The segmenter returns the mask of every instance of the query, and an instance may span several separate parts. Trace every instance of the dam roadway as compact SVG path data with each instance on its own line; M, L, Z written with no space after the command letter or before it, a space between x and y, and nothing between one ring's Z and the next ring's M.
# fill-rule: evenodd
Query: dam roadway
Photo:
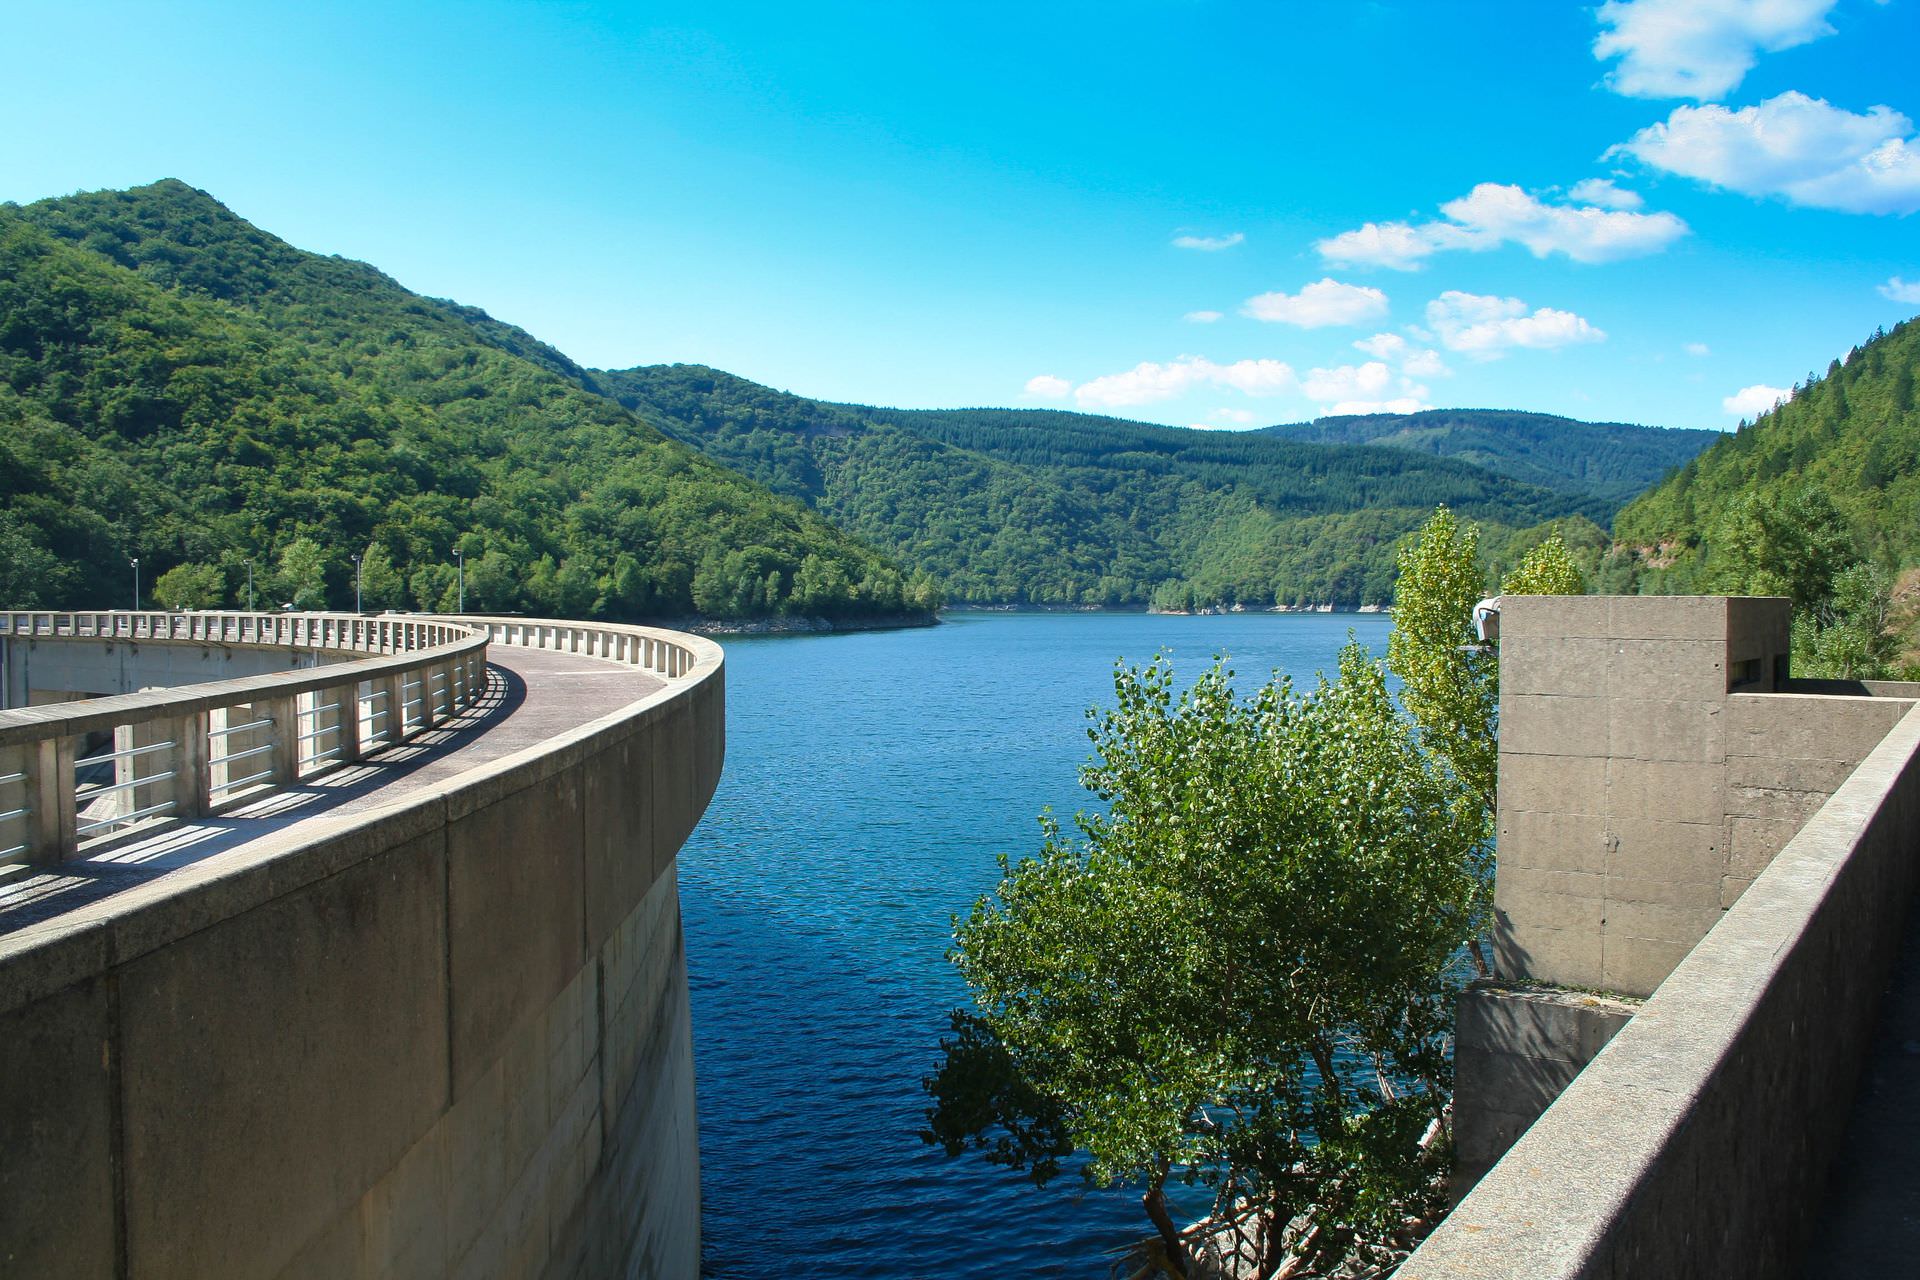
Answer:
M547 741L666 687L660 675L587 655L495 646L489 656L486 687L476 702L424 734L372 753L362 761L266 794L218 815L172 823L53 868L18 876L0 885L0 937L13 933L187 867L217 872L221 859L244 859L249 846L266 836L298 834L298 824L322 817L345 817L404 802L409 795L437 786L465 771Z
M31 694L0 717L0 853L12 859L0 909L0 1078L0 1275L119 1280L129 1277L695 1277L699 1258L699 1163L677 854L717 786L726 742L723 656L700 637L645 627L554 620L303 615L41 614L0 615L0 670ZM118 690L90 701L64 701L57 690ZM120 817L98 799L119 790Z

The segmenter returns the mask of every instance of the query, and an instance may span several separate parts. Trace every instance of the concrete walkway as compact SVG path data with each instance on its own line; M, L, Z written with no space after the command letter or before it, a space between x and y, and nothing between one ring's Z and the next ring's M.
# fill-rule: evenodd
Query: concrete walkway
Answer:
M1909 908L1901 951L1884 992L1874 1040L1860 1080L1846 1137L1830 1174L1825 1202L1802 1271L1807 1280L1834 1280L1913 1275L1920 1270L1920 910Z
M264 795L217 817L158 825L148 834L136 834L47 872L19 876L0 885L0 936L245 846L250 841L320 815L348 815L394 804L413 792L560 734L665 687L659 675L588 656L496 645L489 650L488 687L478 702L450 721L393 748L380 750L354 765Z

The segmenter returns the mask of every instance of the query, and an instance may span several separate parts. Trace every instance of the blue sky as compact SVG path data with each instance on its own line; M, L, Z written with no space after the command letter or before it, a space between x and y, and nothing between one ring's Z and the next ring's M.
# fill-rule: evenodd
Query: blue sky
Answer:
M370 261L415 290L478 305L597 367L691 360L817 398L906 406L1019 405L1079 408L1162 422L1239 428L1377 406L1509 407L1675 426L1728 427L1871 333L1920 311L1920 0L1693 0L1329 3L723 4L167 5L11 5L0 78L0 198L15 201L178 176L298 246Z

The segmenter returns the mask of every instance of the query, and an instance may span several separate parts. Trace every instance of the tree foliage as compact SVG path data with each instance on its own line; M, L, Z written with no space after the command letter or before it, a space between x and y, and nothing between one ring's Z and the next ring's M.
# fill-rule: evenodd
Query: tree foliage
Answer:
M202 192L172 182L0 208L0 551L0 581L11 603L82 606L120 598L117 567L136 554L158 574L182 565L215 566L230 585L245 560L273 566L298 542L302 601L347 607L354 600L352 554L377 546L403 588L375 564L373 602L436 607L451 599L456 545L471 565L468 606L487 611L549 611L563 601L575 615L611 618L674 617L696 613L695 588L730 614L925 615L938 601L932 584L824 519L670 440L600 393L588 374L556 351L474 309L412 294L367 265L302 252L244 222ZM817 566L804 593L795 582L809 556Z
M1299 692L1279 678L1242 701L1220 663L1181 693L1165 660L1115 673L1116 707L1094 718L1083 784L1107 804L1104 812L1078 815L1072 836L1045 819L1041 855L1004 866L1000 886L957 925L953 956L974 994L974 1008L958 1012L934 1077L928 1137L954 1154L970 1148L1044 1182L1076 1157L1092 1182L1137 1184L1166 1256L1183 1271L1198 1245L1174 1226L1166 1192L1181 1183L1205 1188L1266 1276L1291 1255L1320 1266L1398 1232L1406 1215L1433 1212L1445 1147L1420 1144L1442 1115L1451 1076L1445 1045L1453 997L1448 965L1475 930L1487 851L1479 824L1458 821L1457 781L1418 744L1389 694L1385 670L1352 644L1341 654L1338 678Z

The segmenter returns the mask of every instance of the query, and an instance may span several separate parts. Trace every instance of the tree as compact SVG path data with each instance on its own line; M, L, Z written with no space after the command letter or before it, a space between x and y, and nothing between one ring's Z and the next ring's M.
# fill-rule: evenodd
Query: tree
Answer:
M382 544L374 543L368 547L359 569L361 582L361 597L364 607L370 611L402 607L405 602L406 584Z
M1529 552L1517 567L1502 579L1501 595L1583 595L1586 591L1586 582L1572 554L1559 533L1555 532Z
M1444 1042L1455 994L1448 966L1477 927L1486 848L1479 823L1460 821L1455 777L1417 741L1388 693L1385 669L1349 644L1337 677L1300 694L1282 677L1241 701L1220 663L1177 696L1168 662L1115 672L1116 708L1093 718L1094 758L1081 777L1108 810L1076 817L1077 837L1045 818L1040 857L1003 863L1001 885L956 926L953 956L973 994L926 1085L933 1101L926 1138L955 1155L969 1148L1045 1183L1079 1152L1083 1175L1096 1184L1137 1184L1166 1265L1190 1275L1205 1241L1175 1228L1166 1195L1170 1183L1200 1184L1214 1195L1214 1248L1234 1251L1270 1277L1290 1258L1323 1267L1393 1236L1407 1216L1438 1212L1445 1145L1421 1140L1440 1130L1451 1077Z
M226 596L226 578L218 566L200 564L182 564L169 569L155 580L152 590L152 598L163 607L173 609L196 609L215 608L222 604Z
M283 547L278 558L276 583L284 601L301 610L324 609L327 602L324 553L318 543L311 538L302 536L294 539Z

